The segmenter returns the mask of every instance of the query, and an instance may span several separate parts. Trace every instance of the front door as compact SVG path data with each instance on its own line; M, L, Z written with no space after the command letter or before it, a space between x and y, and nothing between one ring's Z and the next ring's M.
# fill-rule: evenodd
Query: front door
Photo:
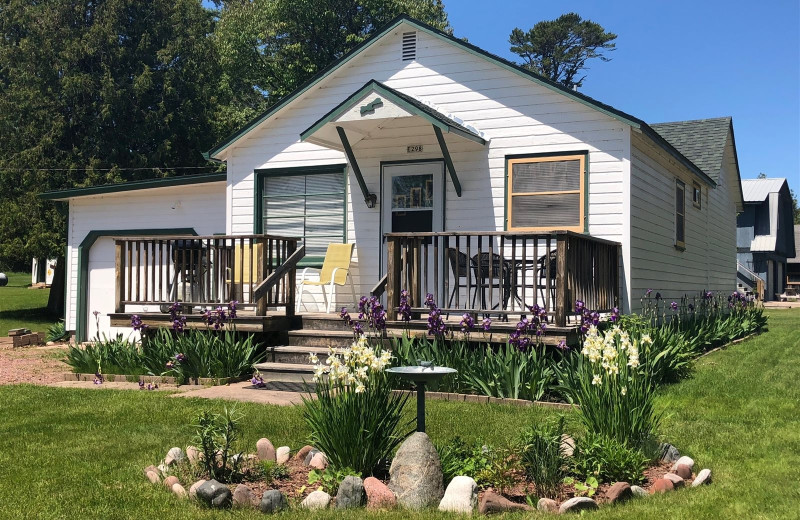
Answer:
M381 225L382 233L410 233L443 231L444 211L444 166L442 161L395 164L382 166L382 176ZM386 272L385 238L381 247L382 265L382 273Z

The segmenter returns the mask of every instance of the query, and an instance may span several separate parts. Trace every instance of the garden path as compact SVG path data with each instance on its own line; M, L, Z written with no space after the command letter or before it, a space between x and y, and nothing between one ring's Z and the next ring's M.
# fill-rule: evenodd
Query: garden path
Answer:
M270 386L266 388L256 388L248 381L226 385L213 386L176 393L172 397L180 397L218 399L276 405L288 406L302 403L302 393L298 391L277 390ZM272 383L272 385L281 385L281 383Z
M68 367L61 360L67 347L62 345L12 348L11 338L0 338L0 385L23 383L38 384L47 384L62 381L64 372L68 371Z

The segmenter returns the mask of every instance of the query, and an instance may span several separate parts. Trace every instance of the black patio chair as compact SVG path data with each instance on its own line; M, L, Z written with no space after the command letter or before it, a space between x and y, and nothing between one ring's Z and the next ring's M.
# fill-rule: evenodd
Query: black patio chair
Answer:
M486 291L493 289L502 289L502 310L506 310L511 296L512 280L512 270L508 264L500 255L487 252L482 252L473 256L472 261L472 266L477 282L477 288L481 293L482 310L487 310ZM473 308L474 306L475 296L473 298ZM494 309L501 304L493 306Z
M453 301L461 287L461 280L466 279L463 286L468 289L467 300L469 300L469 287L475 288L475 284L471 277L471 271L468 266L469 260L466 254L454 248L447 248L447 255L452 275L456 282L450 295L447 307L451 309ZM473 295L473 307L475 298ZM473 289L473 294L477 293Z

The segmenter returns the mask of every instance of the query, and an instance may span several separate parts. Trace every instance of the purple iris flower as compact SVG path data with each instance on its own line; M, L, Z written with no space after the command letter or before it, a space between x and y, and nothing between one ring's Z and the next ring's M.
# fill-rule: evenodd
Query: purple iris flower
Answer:
M670 306L673 311L676 311L678 308L678 303L674 301L672 301L670 305Z
M474 317L468 313L463 314L460 324L462 332L468 332L474 327L475 323Z
M407 290L402 290L400 295L400 299L398 309L402 321L407 322L411 322L411 308L409 302L409 294Z
M482 328L484 332L488 332L491 329L492 321L489 317L487 317L483 319L482 324Z

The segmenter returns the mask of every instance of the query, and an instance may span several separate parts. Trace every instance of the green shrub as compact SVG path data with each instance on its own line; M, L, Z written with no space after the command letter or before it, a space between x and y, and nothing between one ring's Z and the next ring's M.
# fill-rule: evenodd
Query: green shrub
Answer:
M339 469L329 466L324 471L310 470L308 477L308 485L317 485L318 488L332 496L336 494L341 483L347 476L362 476L360 473L350 468Z
M638 447L631 447L612 438L592 435L577 440L572 459L572 469L577 477L586 481L593 477L601 481L610 482L623 481L633 484L642 482L644 478L644 472L650 459Z
M523 433L521 441L520 458L521 464L528 479L534 482L538 494L543 497L554 498L558 495L563 480L567 474L567 460L561 449L562 438L564 434L564 418L562 415L557 422L549 424L539 424Z
M661 417L654 409L655 387L647 370L640 366L639 354L640 344L647 345L652 341L647 337L632 340L628 333L615 326L602 333L592 326L585 338L581 352L575 352L568 363L558 372L568 398L580 406L578 414L589 435L607 437L625 445L638 448L654 437Z
M460 437L456 437L445 444L435 446L440 457L445 487L455 476L469 476L477 481L480 473L489 468L489 459L488 452L492 449L479 442L468 444Z
M66 354L65 362L77 373L94 373L132 375L142 375L148 373L143 364L141 351L135 342L124 338L121 333L112 338L104 337L84 346L78 345L71 345Z
M241 466L243 459L243 452L234 452L234 447L239 439L239 429L238 422L241 418L234 409L225 408L222 414L216 414L206 411L200 412L195 427L195 441L202 453L201 464L208 478L224 483L228 483L240 481L242 477Z
M289 477L289 471L286 465L277 463L276 461L266 460L257 462L254 473L257 473L256 477L263 481L270 486L275 480L283 480Z
M67 337L68 333L66 329L64 320L60 320L50 326L49 325L46 337L46 341L59 341Z
M487 463L486 467L478 472L475 479L478 484L484 487L490 487L497 490L501 495L506 490L514 486L517 480L517 474L519 467L518 460L512 456L511 450L507 448L490 448L486 453L487 459Z
M390 355L369 347L362 337L349 348L338 350L330 355L327 364L315 363L316 400L310 395L303 398L305 406L304 417L311 431L310 443L325 453L333 469L351 468L363 476L370 475L374 471L385 466L392 452L411 432L411 421L403 423L403 411L409 398L407 394L394 393L384 371L390 360Z

